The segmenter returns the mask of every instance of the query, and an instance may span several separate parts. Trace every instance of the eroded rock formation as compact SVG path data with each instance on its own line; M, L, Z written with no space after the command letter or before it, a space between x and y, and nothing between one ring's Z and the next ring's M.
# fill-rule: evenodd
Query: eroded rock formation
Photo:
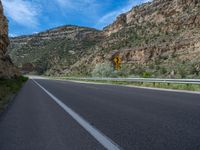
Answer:
M121 15L110 25L106 27L101 31L88 28L72 26L66 26L53 29L36 35L11 38L10 54L15 63L21 66L25 63L33 63L45 72L58 75L73 73L89 75L97 63L103 63L111 60L115 54L119 54L122 58L123 64L128 66L128 70L133 70L137 66L153 72L159 72L159 68L166 68L168 71L160 71L169 74L178 70L183 74L183 70L187 70L186 74L193 74L198 71L199 73L200 55L200 0L154 0L154 1L134 7L128 12Z
M3 11L3 7L1 1L0 2L0 78L8 78L12 77L16 75L19 75L19 73L15 67L14 66L10 58L7 54L7 48L9 44L8 31L8 23L7 19L4 15Z

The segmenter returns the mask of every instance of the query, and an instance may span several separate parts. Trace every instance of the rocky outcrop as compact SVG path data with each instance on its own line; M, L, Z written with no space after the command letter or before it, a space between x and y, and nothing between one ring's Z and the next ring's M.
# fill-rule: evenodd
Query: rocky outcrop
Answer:
M127 53L127 44L119 48L118 52L119 51L126 62L130 61L135 62L143 63L161 56L168 52L168 54L173 53L171 54L177 53L177 55L182 51L188 52L189 51L197 51L199 54L199 46L194 45L199 45L200 25L200 0L154 0L153 2L147 3L140 6L135 7L131 10L123 15L119 16L115 22L104 29L104 34L111 37L107 37L112 41L110 45L115 45L118 41L123 41L122 44L131 42L130 36L134 34L143 40L139 40L140 44L135 46L130 45L131 49L130 47ZM116 39L118 35L120 38ZM112 35L116 35L113 38ZM107 43L104 44L107 45Z
M200 16L200 0L154 0L154 1L134 7L132 10L119 16L114 23L104 28L103 32L106 39L96 46L97 52L90 55L87 60L84 58L72 66L72 70L80 70L81 67L88 66L88 72L98 63L104 63L102 62L112 61L113 56L117 54L121 56L123 64L129 66L129 69L139 66L143 68L147 68L151 65L168 68L174 68L170 72L176 72L173 70L178 70L179 66L184 65L186 70L195 69L195 66L199 66L200 52L200 24L199 20ZM160 70L154 70L155 72Z
M168 68L168 74L175 74L176 70L185 67L180 71L183 75L183 70L189 70L190 74L199 72L200 56L200 0L156 0L134 7L130 11L119 16L114 23L106 27L101 31L89 28L73 26L63 26L30 36L26 36L11 38L11 44L9 49L9 53L14 62L20 67L25 64L30 63L42 73L46 73L49 75L60 75L74 73L80 75L84 74L89 75L97 63L110 62L116 54L120 55L122 59L123 65L127 65L128 69L132 70L137 66L153 72L159 72L158 68ZM164 69L160 72L166 72Z
M24 67L27 64L33 64L35 71L41 74L45 72L48 74L53 74L56 72L59 72L63 70L60 66L64 66L64 71L65 70L68 70L72 64L81 59L83 55L87 53L87 50L95 46L95 44L102 40L103 36L102 32L91 28L68 25L66 26L58 27L36 34L28 36L23 36L12 38L10 38L11 43L9 47L9 53L14 63L18 65L24 73ZM48 69L48 73L47 72Z
M35 40L35 44L40 44L50 40L60 40L64 39L79 40L83 39L83 38L87 40L87 39L96 38L100 35L99 34L98 30L97 30L90 28L75 26L69 25L67 26L58 27L53 29L52 29L39 33L33 35L16 37L12 38L10 38L11 43L10 47L12 47L20 45L26 45L34 42Z
M8 33L8 22L6 18L3 13L3 9L1 1L0 2L0 78L9 78L19 74L17 70L14 66L10 58L7 54L7 48L9 44Z
M153 2L144 4L140 6L135 7L130 11L118 17L116 21L112 24L105 28L104 29L105 34L109 36L110 35L117 32L123 28L130 27L143 26L147 24L153 24L161 27L161 31L166 31L164 32L175 30L177 30L181 28L192 28L198 26L200 26L199 20L200 18L200 14L199 10L200 8L200 4L199 0L154 0ZM158 28L157 29L151 28L152 32L159 29Z
M127 15L125 14L120 14L122 15L118 16L116 21L111 25L104 28L104 32L106 36L107 34L109 37L112 33L116 33L117 32L121 29L126 26L127 22Z

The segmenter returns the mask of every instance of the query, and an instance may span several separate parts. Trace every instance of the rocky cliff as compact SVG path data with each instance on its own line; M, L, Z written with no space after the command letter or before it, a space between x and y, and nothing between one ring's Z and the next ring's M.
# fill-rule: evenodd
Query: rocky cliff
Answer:
M196 28L200 23L199 0L154 0L153 2L147 3L140 6L134 7L133 9L126 13L118 17L116 21L112 24L104 28L105 34L110 35L117 32L121 29L126 27L131 28L139 26L144 27L148 24L148 31L153 33L154 32L170 32L182 29L189 29Z
M177 77L197 77L200 71L199 67L200 65L200 0L155 0L152 2L147 3L134 7L130 11L119 16L114 23L106 27L101 31L81 27L67 26L51 30L31 36L12 38L11 41L10 54L15 62L20 66L26 63L32 62L36 63L38 56L33 55L39 53L39 57L46 57L51 60L45 69L50 73L65 74L73 73L78 74L90 74L96 64L106 62L112 62L112 59L116 54L121 56L123 62L123 66L128 74L140 74L143 72L149 72L157 76L171 76L180 75ZM48 47L46 53L44 53L44 48ZM57 41L54 43L51 41ZM42 61L46 63L48 61ZM29 58L31 52L32 54Z
M28 36L23 36L10 39L11 43L9 49L9 53L13 60L15 64L22 68L27 68L27 66L33 66L28 69L22 70L26 72L32 68L32 70L42 74L44 73L57 75L63 73L69 72L70 66L78 61L87 54L88 50L95 46L95 44L102 40L102 33L95 29L83 27L68 25L69 26L64 26L52 29L36 34Z
M72 66L78 70L82 64L93 64L93 66L98 63L102 63L106 61L112 61L111 59L115 54L120 55L123 61L123 64L129 74L140 74L140 72L151 72L154 76L174 77L196 77L195 74L199 74L200 58L200 0L155 0L154 1L137 6L128 12L120 15L114 23L104 28L103 32L105 36L104 40L100 43L96 45L97 52L90 55L89 59L83 58L82 62L78 62Z
M12 62L10 58L7 54L7 48L9 44L8 33L8 22L6 18L3 13L3 9L1 1L0 2L0 78L9 78L19 74L16 68L14 67Z

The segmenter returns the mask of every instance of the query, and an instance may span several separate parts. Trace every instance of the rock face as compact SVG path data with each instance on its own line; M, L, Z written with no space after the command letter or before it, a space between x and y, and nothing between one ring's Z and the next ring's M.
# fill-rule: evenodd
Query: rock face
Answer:
M144 4L140 6L135 7L130 11L129 12L118 17L116 21L115 22L104 29L105 33L109 35L118 31L123 28L130 27L144 26L148 24L152 24L156 26L154 27L149 27L149 30L151 30L151 32L158 32L158 28L156 27L160 26L160 28L159 32L161 31L168 32L176 30L178 30L181 28L186 28L184 29L193 28L199 26L199 22L200 14L199 10L200 4L199 0L154 0L153 2Z
M200 16L200 0L155 0L152 2L146 3L135 7L127 13L120 15L114 23L104 28L103 32L105 36L104 40L96 45L97 52L93 54L87 59L83 58L82 62L78 62L72 66L78 70L82 64L86 65L100 63L110 60L114 55L118 54L122 57L124 65L130 70L138 70L134 68L142 67L144 71L150 71L154 74L160 71L159 67L166 72L165 76L169 76L171 72L180 72L187 75L193 74L195 71L198 75L196 67L200 62L200 24L199 20Z
M39 53L41 58L45 56L52 61L42 61L48 64L47 65L46 70L50 70L49 73L66 74L72 73L79 74L90 74L97 63L109 62L114 55L118 54L122 57L123 65L134 73L137 68L141 68L145 71L149 71L155 73L162 72L166 77L176 73L189 75L194 74L199 74L200 56L200 0L155 0L152 2L147 3L134 7L130 11L119 16L114 23L106 27L101 31L82 27L68 26L58 28L31 36L11 38L10 54L15 62L21 67L24 63L34 63L35 66L42 67L36 63L39 57L29 57L31 53ZM49 49L44 53L44 48ZM55 42L53 46L53 41Z
M41 74L45 73L49 75L58 75L64 72L68 72L71 66L82 58L87 54L88 50L95 46L95 44L102 40L102 33L95 29L83 27L68 25L69 26L64 26L52 29L47 31L32 35L28 36L23 36L10 39L11 43L9 47L9 53L13 60L15 64L16 64L21 68L27 64L32 64L34 67L34 71ZM24 72L28 71L22 69Z
M7 48L9 44L8 33L8 22L6 18L3 13L3 9L1 1L0 2L0 78L9 78L19 74L16 68L14 67L10 58L6 53L7 53Z

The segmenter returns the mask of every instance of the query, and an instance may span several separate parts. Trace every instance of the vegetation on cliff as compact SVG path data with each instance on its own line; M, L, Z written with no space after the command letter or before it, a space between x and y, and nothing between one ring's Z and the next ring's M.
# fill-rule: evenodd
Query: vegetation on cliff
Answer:
M70 26L59 27L45 32L30 36L11 38L11 44L9 49L9 53L14 62L20 67L30 63L34 66L33 71L37 73L56 76L76 75L77 76L91 76L96 70L95 66L101 66L101 64L112 64L112 57L117 54L122 58L122 65L123 71L126 76L145 76L158 77L181 78L199 78L200 70L200 36L200 0L155 0L152 2L146 3L135 7L127 13L120 15L114 23L106 27L101 31L84 27ZM123 76L123 74L117 74Z

